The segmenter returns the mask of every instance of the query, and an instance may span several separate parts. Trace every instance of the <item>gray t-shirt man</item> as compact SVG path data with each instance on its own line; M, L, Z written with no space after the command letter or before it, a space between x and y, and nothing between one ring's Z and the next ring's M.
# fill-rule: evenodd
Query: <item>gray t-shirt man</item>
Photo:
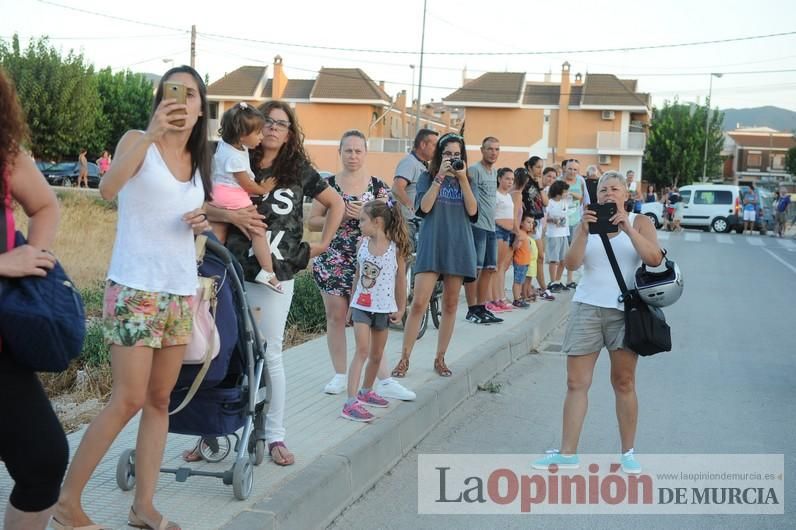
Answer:
M471 185L477 200L478 208L478 218L473 227L492 232L495 232L495 212L497 181L497 169L494 165L491 170L487 170L485 166L480 162L468 167L468 174L471 180Z
M424 163L413 152L409 152L405 157L401 159L396 168L395 175L395 179L403 179L407 183L405 189L406 193L412 204L414 204L417 191L417 183L419 178L427 169ZM407 221L415 218L415 212L401 204L401 211Z

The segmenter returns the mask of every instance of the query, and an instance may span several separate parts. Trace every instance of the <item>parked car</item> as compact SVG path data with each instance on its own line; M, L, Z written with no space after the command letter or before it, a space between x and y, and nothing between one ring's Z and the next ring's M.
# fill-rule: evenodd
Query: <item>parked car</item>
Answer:
M655 202L643 203L641 206L641 213L649 217L652 221L656 229L660 229L663 223L664 216L663 215L663 203L656 201Z
M78 162L74 161L65 161L48 167L42 170L43 175L51 185L70 186L76 186L79 172ZM92 188L97 188L100 180L99 167L94 162L88 162L88 185Z
M39 171L43 173L46 169L54 165L52 162L49 162L41 160L35 160L35 164Z

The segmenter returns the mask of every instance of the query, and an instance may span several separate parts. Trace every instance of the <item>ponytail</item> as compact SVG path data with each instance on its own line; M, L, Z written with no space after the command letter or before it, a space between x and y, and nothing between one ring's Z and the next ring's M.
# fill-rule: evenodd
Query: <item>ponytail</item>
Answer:
M398 257L406 261L411 257L412 249L406 224L399 205L390 198L386 202L382 200L372 200L364 205L364 212L372 219L379 218L383 219L385 228L385 233L388 239L396 244Z

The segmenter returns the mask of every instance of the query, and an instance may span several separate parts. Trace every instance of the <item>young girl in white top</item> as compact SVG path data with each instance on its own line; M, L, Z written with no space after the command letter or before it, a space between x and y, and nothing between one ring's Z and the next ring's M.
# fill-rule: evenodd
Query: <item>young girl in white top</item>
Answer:
M249 159L248 150L257 146L262 141L265 118L260 111L244 102L240 102L225 112L221 120L220 139L213 160L213 206L226 209L241 209L252 205L250 195L267 195L274 189L274 179L270 178L259 184L255 182ZM273 271L273 265L269 243L265 233L261 231L252 231L252 249L262 270L255 276L255 281L264 285L281 294L283 290ZM222 241L226 240L227 225L223 223L212 223L213 229Z
M497 261L497 271L493 280L491 301L486 304L488 311L496 312L508 311L514 308L505 298L505 275L512 262L514 243L516 235L519 231L518 206L521 212L521 202L516 204L512 196L515 178L512 168L505 167L498 170L498 185L496 190L495 221L498 256Z
M406 302L406 263L412 249L406 226L398 204L391 201L374 200L365 204L360 215L360 226L362 237L357 252L357 267L352 288L349 320L353 320L356 345L356 351L349 368L348 379L348 398L341 413L343 417L354 421L369 422L375 417L361 405L385 408L389 402L372 390L387 339L387 324L401 322ZM362 370L367 359L368 363L362 387L358 389Z
M186 346L190 341L193 321L191 303L198 286L193 235L210 229L202 205L211 195L210 156L207 140L208 107L205 86L199 74L191 67L179 66L164 73L155 95L155 107L146 131L128 131L120 140L113 163L100 182L99 191L105 200L118 199L118 222L103 303L103 331L110 348L113 383L110 401L94 419L83 436L65 479L51 525L54 529L97 528L81 506L82 494L93 472L127 422L140 411L135 463L136 484L128 519L130 525L140 528L180 528L157 511L153 501L168 430L170 396L181 368ZM164 82L180 83L185 86L186 104L164 98Z

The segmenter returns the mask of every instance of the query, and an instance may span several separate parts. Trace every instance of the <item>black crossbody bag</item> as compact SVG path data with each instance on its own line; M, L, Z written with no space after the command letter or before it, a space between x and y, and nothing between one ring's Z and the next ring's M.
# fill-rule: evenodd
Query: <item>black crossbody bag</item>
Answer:
M606 252L621 293L619 301L624 304L625 332L625 346L641 356L650 356L662 352L671 350L671 331L669 326L666 322L664 312L659 308L650 306L643 301L636 289L629 290L626 285L607 234L599 234Z

